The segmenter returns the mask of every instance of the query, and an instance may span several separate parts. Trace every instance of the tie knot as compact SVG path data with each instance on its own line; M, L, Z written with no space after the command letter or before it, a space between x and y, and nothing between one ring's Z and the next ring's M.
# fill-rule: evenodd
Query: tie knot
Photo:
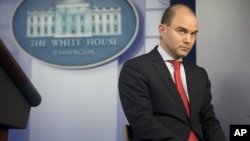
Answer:
M174 66L174 68L179 70L180 69L180 65L182 62L181 61L173 60L168 60L168 62L172 63Z

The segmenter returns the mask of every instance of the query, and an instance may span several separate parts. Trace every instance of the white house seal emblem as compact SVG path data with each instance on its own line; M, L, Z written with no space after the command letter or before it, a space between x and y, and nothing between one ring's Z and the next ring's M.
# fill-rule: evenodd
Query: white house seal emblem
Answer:
M138 27L139 23L137 11L131 2L126 0L46 0L25 0L19 4L14 13L12 20L12 28L13 36L19 46L30 56L42 62L56 67L67 68L86 68L98 66L108 62L118 57L128 49L134 41L138 31Z

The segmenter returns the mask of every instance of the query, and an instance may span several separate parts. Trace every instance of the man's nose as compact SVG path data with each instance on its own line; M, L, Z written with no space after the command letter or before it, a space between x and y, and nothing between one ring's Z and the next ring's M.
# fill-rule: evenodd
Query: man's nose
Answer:
M190 43L191 41L191 35L189 34L185 34L184 39L185 44L186 43Z

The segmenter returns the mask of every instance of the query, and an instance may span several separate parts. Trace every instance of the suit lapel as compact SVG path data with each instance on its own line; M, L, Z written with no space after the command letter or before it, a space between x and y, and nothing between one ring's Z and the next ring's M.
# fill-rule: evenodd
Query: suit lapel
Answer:
M157 50L157 46L156 48L152 50L150 54L152 59L154 68L155 68L162 79L166 85L167 89L169 89L170 93L172 96L176 101L180 108L185 114L188 119L188 115L184 105L179 94L175 84L174 85L174 80L173 82L172 77L165 63L161 57L158 51Z
M194 94L194 90L196 89L194 85L193 86L194 82L194 78L195 78L193 75L193 71L191 66L187 64L188 63L184 61L183 63L185 71L187 84L187 88L189 96L189 100L191 113L191 119L193 114L194 116L194 114L196 110L195 105L196 98Z

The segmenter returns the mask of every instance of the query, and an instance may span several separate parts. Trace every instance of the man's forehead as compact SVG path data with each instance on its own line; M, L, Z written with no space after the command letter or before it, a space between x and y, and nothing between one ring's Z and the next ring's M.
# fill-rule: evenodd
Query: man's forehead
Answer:
M177 14L179 15L175 15L175 18L174 16L170 24L170 25L179 26L184 28L188 28L197 29L198 27L198 22L196 16L188 14Z

